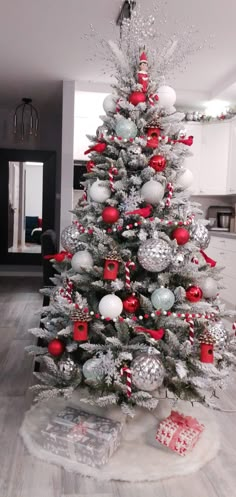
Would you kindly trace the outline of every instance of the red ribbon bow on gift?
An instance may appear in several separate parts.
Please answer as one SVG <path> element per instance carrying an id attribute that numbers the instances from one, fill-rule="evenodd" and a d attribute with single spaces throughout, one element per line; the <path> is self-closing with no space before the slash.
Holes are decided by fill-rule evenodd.
<path id="1" fill-rule="evenodd" d="M 59 253 L 49 255 L 45 255 L 43 258 L 47 260 L 55 259 L 58 262 L 63 262 L 65 258 L 70 259 L 74 256 L 70 253 L 66 251 L 62 251 Z"/>
<path id="2" fill-rule="evenodd" d="M 175 423 L 182 427 L 190 428 L 200 432 L 202 432 L 204 428 L 204 426 L 200 424 L 199 423 L 196 418 L 193 418 L 189 416 L 183 416 L 185 415 L 179 413 L 176 411 L 171 411 L 170 419 Z"/>

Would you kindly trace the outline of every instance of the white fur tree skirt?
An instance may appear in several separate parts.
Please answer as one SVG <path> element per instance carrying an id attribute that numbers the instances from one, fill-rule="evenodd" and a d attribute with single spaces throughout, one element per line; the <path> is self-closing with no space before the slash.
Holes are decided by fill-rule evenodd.
<path id="1" fill-rule="evenodd" d="M 75 472 L 101 480 L 142 481 L 155 481 L 176 476 L 189 474 L 198 470 L 209 461 L 216 456 L 219 449 L 219 430 L 214 417 L 214 412 L 199 405 L 192 407 L 189 403 L 179 402 L 175 408 L 178 412 L 195 417 L 205 425 L 205 429 L 192 452 L 182 457 L 157 443 L 155 439 L 158 422 L 170 414 L 171 406 L 170 401 L 161 401 L 155 412 L 150 413 L 145 410 L 138 410 L 135 418 L 123 420 L 120 409 L 114 408 L 108 411 L 82 404 L 74 397 L 71 402 L 60 399 L 54 399 L 32 407 L 26 414 L 20 433 L 30 453 L 35 456 L 45 461 L 59 465 L 71 472 Z M 124 421 L 121 444 L 108 463 L 99 469 L 67 459 L 44 449 L 40 444 L 38 434 L 43 427 L 67 405 L 79 407 L 86 411 L 119 421 Z"/>

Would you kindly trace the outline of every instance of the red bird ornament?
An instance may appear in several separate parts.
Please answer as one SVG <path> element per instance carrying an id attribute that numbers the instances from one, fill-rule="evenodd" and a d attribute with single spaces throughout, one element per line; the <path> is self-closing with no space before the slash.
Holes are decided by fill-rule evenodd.
<path id="1" fill-rule="evenodd" d="M 103 153 L 105 150 L 107 146 L 108 145 L 104 142 L 102 142 L 95 144 L 96 145 L 90 147 L 89 149 L 84 152 L 84 155 L 86 155 L 94 151 L 95 152 L 99 153 Z"/>
<path id="2" fill-rule="evenodd" d="M 131 211 L 125 213 L 125 215 L 139 215 L 145 218 L 149 217 L 151 215 L 153 208 L 149 203 L 146 207 L 138 209 Z"/>

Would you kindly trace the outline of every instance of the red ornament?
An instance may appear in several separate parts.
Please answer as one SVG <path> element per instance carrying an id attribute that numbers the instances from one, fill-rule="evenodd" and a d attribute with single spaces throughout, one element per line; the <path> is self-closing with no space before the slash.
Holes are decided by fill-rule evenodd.
<path id="1" fill-rule="evenodd" d="M 162 328 L 161 328 L 157 330 L 149 329 L 145 329 L 147 328 L 140 326 L 135 327 L 135 329 L 136 332 L 141 332 L 149 334 L 150 336 L 156 340 L 158 340 L 162 339 L 165 333 L 165 330 Z"/>
<path id="2" fill-rule="evenodd" d="M 74 321 L 73 326 L 73 339 L 76 341 L 87 341 L 88 339 L 88 322 L 84 321 L 81 321 L 77 320 L 79 321 Z"/>
<path id="3" fill-rule="evenodd" d="M 86 165 L 87 172 L 90 173 L 93 169 L 95 165 L 96 165 L 94 161 L 90 160 L 89 160 Z"/>
<path id="4" fill-rule="evenodd" d="M 112 224 L 116 222 L 119 219 L 120 215 L 120 214 L 117 208 L 110 206 L 103 208 L 102 217 L 103 221 L 108 224 Z"/>
<path id="5" fill-rule="evenodd" d="M 58 357 L 62 355 L 65 349 L 65 344 L 61 341 L 57 339 L 53 339 L 48 345 L 48 351 L 52 356 L 57 357 Z"/>
<path id="6" fill-rule="evenodd" d="M 129 102 L 135 106 L 139 104 L 140 103 L 144 103 L 146 101 L 146 97 L 145 93 L 137 91 L 136 91 L 132 93 L 131 94 L 129 97 Z"/>
<path id="7" fill-rule="evenodd" d="M 184 228 L 176 228 L 172 233 L 172 239 L 174 239 L 177 241 L 178 245 L 182 245 L 186 244 L 189 240 L 190 236 L 188 230 Z"/>
<path id="8" fill-rule="evenodd" d="M 154 155 L 149 161 L 149 166 L 153 168 L 155 171 L 159 172 L 164 170 L 166 166 L 166 158 L 161 155 Z"/>
<path id="9" fill-rule="evenodd" d="M 186 291 L 186 298 L 191 302 L 195 303 L 202 299 L 203 295 L 203 293 L 200 287 L 192 285 Z"/>
<path id="10" fill-rule="evenodd" d="M 139 309 L 140 305 L 139 299 L 134 295 L 130 295 L 124 299 L 123 302 L 123 307 L 125 311 L 129 313 L 133 313 L 137 311 Z"/>
<path id="11" fill-rule="evenodd" d="M 125 213 L 126 217 L 128 215 L 140 215 L 142 217 L 146 218 L 151 216 L 153 208 L 149 203 L 146 207 L 138 209 L 131 211 Z"/>

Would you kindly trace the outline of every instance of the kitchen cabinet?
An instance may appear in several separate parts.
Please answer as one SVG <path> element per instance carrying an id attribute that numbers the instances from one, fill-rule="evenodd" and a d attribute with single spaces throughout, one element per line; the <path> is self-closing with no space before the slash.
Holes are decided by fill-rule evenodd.
<path id="1" fill-rule="evenodd" d="M 230 134 L 229 155 L 228 174 L 227 181 L 227 193 L 232 194 L 236 194 L 236 119 L 232 119 L 230 123 Z"/>
<path id="2" fill-rule="evenodd" d="M 232 309 L 236 309 L 236 268 L 235 264 L 236 256 L 236 238 L 230 239 L 226 237 L 228 236 L 217 237 L 212 234 L 209 246 L 207 250 L 207 254 L 217 262 L 217 264 L 224 267 L 221 273 L 222 279 L 219 283 L 223 285 L 226 288 L 220 289 L 220 295 L 221 299 L 225 301 Z"/>
<path id="3" fill-rule="evenodd" d="M 186 127 L 188 134 L 194 135 L 194 143 L 190 150 L 196 155 L 186 159 L 186 167 L 190 169 L 194 175 L 195 184 L 193 186 L 193 194 L 198 195 L 224 195 L 228 193 L 228 188 L 229 178 L 228 171 L 231 129 L 231 121 L 218 121 L 214 123 L 189 123 Z M 236 143 L 234 153 L 236 159 Z M 236 172 L 235 174 L 235 187 L 236 185 Z M 235 139 L 236 137 L 236 127 L 235 129 Z"/>

